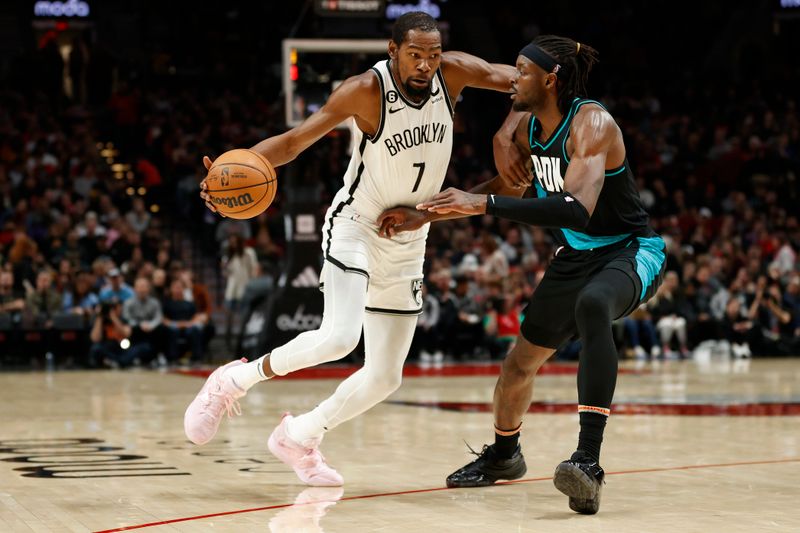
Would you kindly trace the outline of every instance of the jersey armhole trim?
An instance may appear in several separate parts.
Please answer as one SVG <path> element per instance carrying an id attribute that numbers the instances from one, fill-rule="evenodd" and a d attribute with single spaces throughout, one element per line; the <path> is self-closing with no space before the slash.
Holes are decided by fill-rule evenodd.
<path id="1" fill-rule="evenodd" d="M 455 104 L 451 100 L 447 86 L 445 82 L 444 76 L 440 66 L 436 73 L 440 84 L 444 93 L 444 98 L 452 119 L 454 116 L 454 108 Z"/>
<path id="2" fill-rule="evenodd" d="M 530 149 L 534 147 L 533 135 L 534 131 L 535 116 L 532 113 L 530 116 L 528 128 L 529 132 L 529 143 Z"/>
<path id="3" fill-rule="evenodd" d="M 618 167 L 611 169 L 607 169 L 603 172 L 605 177 L 611 177 L 617 175 L 621 173 L 625 170 L 626 166 L 626 162 L 622 162 L 624 163 Z M 569 132 L 564 138 L 562 145 L 562 155 L 568 166 L 569 162 L 570 164 L 570 159 L 567 154 L 566 147 L 566 143 L 570 135 Z"/>
<path id="4" fill-rule="evenodd" d="M 602 108 L 607 111 L 606 107 L 601 103 L 595 100 L 586 99 L 578 102 L 574 109 L 574 113 L 577 114 L 579 108 L 583 105 L 589 103 L 597 104 Z M 562 155 L 567 164 L 571 162 L 566 150 L 566 143 L 571 133 L 569 130 L 562 141 Z M 620 174 L 625 168 L 626 165 L 624 161 L 621 166 L 609 170 L 605 170 L 605 176 L 608 177 Z"/>
<path id="5" fill-rule="evenodd" d="M 379 139 L 382 133 L 385 121 L 386 107 L 386 102 L 385 104 L 386 96 L 385 87 L 382 75 L 378 69 L 374 67 L 370 68 L 375 74 L 379 82 L 380 90 L 380 119 L 379 126 L 375 134 L 371 136 L 362 131 L 363 134 L 369 139 L 372 144 L 375 144 Z"/>

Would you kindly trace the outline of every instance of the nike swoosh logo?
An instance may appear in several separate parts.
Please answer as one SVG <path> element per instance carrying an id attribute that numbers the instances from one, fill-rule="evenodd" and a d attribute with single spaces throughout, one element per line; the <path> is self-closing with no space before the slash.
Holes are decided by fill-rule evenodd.
<path id="1" fill-rule="evenodd" d="M 439 94 L 440 90 L 440 89 L 438 86 L 435 92 L 432 91 L 431 94 L 431 96 L 435 96 Z"/>
<path id="2" fill-rule="evenodd" d="M 405 106 L 398 108 L 389 108 L 389 110 L 388 110 L 390 114 L 400 111 L 400 110 L 405 109 Z"/>

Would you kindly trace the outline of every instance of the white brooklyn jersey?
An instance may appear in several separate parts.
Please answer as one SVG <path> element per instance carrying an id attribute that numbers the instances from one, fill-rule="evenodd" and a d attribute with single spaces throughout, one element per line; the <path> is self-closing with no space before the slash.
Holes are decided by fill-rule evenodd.
<path id="1" fill-rule="evenodd" d="M 369 224 L 374 224 L 379 215 L 386 209 L 398 206 L 413 207 L 440 192 L 452 151 L 453 126 L 451 102 L 440 69 L 436 73 L 431 82 L 430 96 L 419 104 L 406 99 L 390 72 L 390 60 L 379 61 L 371 70 L 378 78 L 383 96 L 381 104 L 380 123 L 376 133 L 372 138 L 365 134 L 353 123 L 354 150 L 344 178 L 344 187 L 336 194 L 328 217 L 345 217 Z M 427 235 L 427 225 L 420 231 Z"/>

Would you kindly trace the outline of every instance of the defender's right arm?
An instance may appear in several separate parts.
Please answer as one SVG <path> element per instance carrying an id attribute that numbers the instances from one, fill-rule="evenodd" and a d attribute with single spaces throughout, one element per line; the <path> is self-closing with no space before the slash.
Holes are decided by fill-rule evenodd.
<path id="1" fill-rule="evenodd" d="M 403 231 L 413 231 L 430 222 L 460 218 L 468 216 L 460 213 L 452 213 L 442 214 L 429 211 L 420 211 L 412 208 L 402 207 L 397 207 L 384 211 L 378 218 L 379 236 L 390 238 Z M 479 184 L 468 191 L 474 194 L 493 194 L 497 196 L 509 196 L 519 198 L 523 196 L 527 188 L 518 186 L 515 182 L 498 174 L 490 180 Z M 520 113 L 513 138 L 516 149 L 523 154 L 530 154 L 530 146 L 528 140 L 528 126 L 530 119 L 530 113 Z M 529 176 L 531 170 L 532 162 L 528 155 L 522 163 Z"/>

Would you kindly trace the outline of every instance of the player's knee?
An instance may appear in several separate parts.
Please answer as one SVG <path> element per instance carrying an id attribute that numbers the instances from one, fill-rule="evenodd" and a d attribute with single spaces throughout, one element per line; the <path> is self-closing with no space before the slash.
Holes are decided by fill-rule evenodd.
<path id="1" fill-rule="evenodd" d="M 601 291 L 589 289 L 581 292 L 578 297 L 576 302 L 575 315 L 576 321 L 589 321 L 596 322 L 600 320 L 611 322 L 608 296 Z"/>
<path id="2" fill-rule="evenodd" d="M 388 396 L 399 388 L 402 382 L 402 371 L 394 373 L 389 373 L 371 374 L 369 381 L 369 386 L 372 393 L 382 399 Z"/>
<path id="3" fill-rule="evenodd" d="M 537 358 L 529 357 L 523 357 L 520 353 L 511 352 L 504 360 L 502 364 L 502 373 L 505 379 L 516 381 L 528 381 L 534 378 L 535 375 L 542 363 Z"/>
<path id="4" fill-rule="evenodd" d="M 351 353 L 358 345 L 360 338 L 360 332 L 348 331 L 340 331 L 333 334 L 326 344 L 325 348 L 328 353 L 338 359 L 339 358 L 344 357 Z"/>

